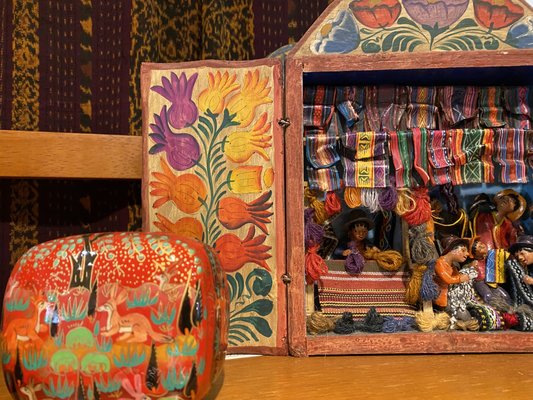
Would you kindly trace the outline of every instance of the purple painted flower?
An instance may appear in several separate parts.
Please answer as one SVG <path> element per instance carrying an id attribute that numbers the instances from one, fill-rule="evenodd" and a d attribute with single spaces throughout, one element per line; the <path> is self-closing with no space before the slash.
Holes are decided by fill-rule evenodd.
<path id="1" fill-rule="evenodd" d="M 465 12 L 469 4 L 469 0 L 404 0 L 403 5 L 409 16 L 417 23 L 431 27 L 445 28 L 451 25 L 458 20 Z"/>
<path id="2" fill-rule="evenodd" d="M 164 151 L 170 166 L 176 170 L 181 171 L 188 169 L 195 165 L 199 159 L 200 155 L 200 148 L 196 138 L 189 134 L 185 133 L 175 133 L 171 131 L 168 122 L 167 107 L 163 106 L 160 115 L 154 114 L 155 123 L 149 125 L 153 132 L 148 135 L 154 140 L 155 144 L 150 148 L 149 153 L 154 154 Z"/>
<path id="3" fill-rule="evenodd" d="M 191 98 L 194 85 L 199 73 L 194 73 L 188 80 L 184 72 L 179 77 L 172 71 L 170 80 L 164 76 L 162 79 L 162 86 L 155 86 L 150 89 L 161 95 L 171 102 L 169 110 L 169 121 L 172 127 L 179 129 L 190 125 L 194 123 L 198 116 L 198 110 L 196 105 Z"/>

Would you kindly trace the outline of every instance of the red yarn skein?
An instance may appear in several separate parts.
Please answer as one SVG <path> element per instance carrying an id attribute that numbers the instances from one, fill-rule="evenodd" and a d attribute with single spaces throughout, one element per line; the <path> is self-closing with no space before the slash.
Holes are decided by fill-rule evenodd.
<path id="1" fill-rule="evenodd" d="M 409 226 L 417 226 L 430 221 L 432 217 L 430 200 L 427 187 L 420 187 L 422 188 L 417 188 L 412 191 L 412 195 L 416 203 L 416 207 L 411 211 L 404 213 L 402 216 Z"/>

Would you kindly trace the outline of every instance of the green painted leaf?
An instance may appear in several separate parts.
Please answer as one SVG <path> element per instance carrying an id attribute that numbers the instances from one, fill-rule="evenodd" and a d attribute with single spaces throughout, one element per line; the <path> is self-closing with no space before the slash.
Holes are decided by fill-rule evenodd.
<path id="1" fill-rule="evenodd" d="M 419 45 L 422 45 L 424 42 L 420 40 L 417 39 L 417 40 L 412 41 L 408 49 L 408 52 L 413 52 L 415 48 Z"/>
<path id="2" fill-rule="evenodd" d="M 418 25 L 413 21 L 405 17 L 400 17 L 397 22 L 400 25 L 410 25 L 418 29 Z"/>
<path id="3" fill-rule="evenodd" d="M 474 20 L 470 18 L 466 18 L 462 20 L 451 30 L 451 32 L 466 28 L 471 27 L 477 27 L 478 25 L 475 20 Z"/>
<path id="4" fill-rule="evenodd" d="M 449 42 L 454 44 L 455 45 L 460 49 L 458 50 L 467 51 L 469 50 L 469 48 L 465 42 L 459 38 L 454 38 L 456 39 L 450 39 Z"/>
<path id="5" fill-rule="evenodd" d="M 465 37 L 474 42 L 475 49 L 480 50 L 484 49 L 483 48 L 483 44 L 481 40 L 478 36 L 472 35 L 466 35 Z"/>
<path id="6" fill-rule="evenodd" d="M 253 279 L 252 286 L 251 288 L 254 294 L 260 296 L 265 296 L 269 294 L 271 290 L 272 286 L 272 278 L 269 272 L 263 269 L 256 268 L 247 276 L 246 283 L 246 287 L 250 290 L 249 282 Z"/>
<path id="7" fill-rule="evenodd" d="M 211 122 L 207 118 L 203 116 L 199 116 L 198 120 L 204 125 L 208 128 L 208 130 L 212 132 L 213 130 L 213 126 Z M 200 129 L 202 129 L 202 125 L 198 125 Z M 209 135 L 206 135 L 206 137 L 209 137 Z"/>
<path id="8" fill-rule="evenodd" d="M 234 277 L 228 274 L 227 276 L 227 280 L 229 284 L 229 291 L 230 299 L 232 302 L 235 298 L 235 295 L 237 291 L 237 283 Z"/>
<path id="9" fill-rule="evenodd" d="M 393 40 L 400 35 L 401 36 L 405 34 L 410 34 L 411 32 L 410 31 L 402 30 L 397 30 L 388 34 L 385 38 L 382 43 L 382 51 L 385 52 L 391 50 L 393 44 Z"/>
<path id="10" fill-rule="evenodd" d="M 245 331 L 250 334 L 250 335 L 255 341 L 259 341 L 259 339 L 252 329 L 248 326 L 243 324 L 232 324 L 229 328 L 229 334 L 231 334 L 237 331 Z"/>
<path id="11" fill-rule="evenodd" d="M 257 313 L 258 315 L 265 316 L 269 315 L 273 309 L 273 304 L 272 300 L 266 299 L 259 299 L 250 304 L 249 304 L 234 314 L 233 316 L 244 313 L 253 312 Z"/>
<path id="12" fill-rule="evenodd" d="M 198 124 L 198 128 L 204 135 L 208 140 L 210 136 L 210 134 L 209 132 L 203 124 Z"/>
<path id="13" fill-rule="evenodd" d="M 149 154 L 153 155 L 158 153 L 164 150 L 165 146 L 164 144 L 154 144 L 149 150 Z"/>
<path id="14" fill-rule="evenodd" d="M 374 32 L 366 28 L 362 28 L 361 30 L 360 28 L 360 33 L 367 35 L 369 35 L 373 33 Z"/>
<path id="15" fill-rule="evenodd" d="M 377 43 L 368 41 L 364 41 L 361 46 L 361 48 L 364 53 L 368 53 L 372 54 L 377 53 L 381 51 L 381 48 Z"/>
<path id="16" fill-rule="evenodd" d="M 248 317 L 232 318 L 230 321 L 230 326 L 232 322 L 240 321 L 248 323 L 254 326 L 258 332 L 262 335 L 266 337 L 270 337 L 272 335 L 272 331 L 268 323 L 264 318 L 255 316 L 246 316 Z"/>
<path id="17" fill-rule="evenodd" d="M 237 272 L 235 275 L 238 285 L 238 291 L 237 298 L 240 298 L 242 295 L 244 288 L 244 281 L 243 277 L 241 273 Z"/>
<path id="18" fill-rule="evenodd" d="M 493 38 L 490 40 L 488 40 L 484 42 L 484 48 L 487 50 L 494 50 L 498 49 L 499 45 L 499 41 Z"/>
<path id="19" fill-rule="evenodd" d="M 244 343 L 244 340 L 241 338 L 237 336 L 233 335 L 229 335 L 228 337 L 228 341 L 230 345 L 237 345 L 239 343 Z M 238 343 L 234 342 L 237 341 Z"/>

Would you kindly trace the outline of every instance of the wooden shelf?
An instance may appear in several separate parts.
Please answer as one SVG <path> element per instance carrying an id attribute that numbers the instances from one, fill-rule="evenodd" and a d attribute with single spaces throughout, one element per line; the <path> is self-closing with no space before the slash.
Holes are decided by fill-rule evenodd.
<path id="1" fill-rule="evenodd" d="M 102 134 L 93 134 L 46 132 L 33 132 L 0 130 L 0 178 L 75 178 L 98 179 L 141 179 L 142 173 L 142 138 L 138 136 Z"/>

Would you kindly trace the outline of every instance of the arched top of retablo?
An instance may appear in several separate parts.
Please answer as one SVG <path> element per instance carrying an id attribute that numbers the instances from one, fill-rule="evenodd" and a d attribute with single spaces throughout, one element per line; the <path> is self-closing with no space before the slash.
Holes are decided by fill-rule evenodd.
<path id="1" fill-rule="evenodd" d="M 526 0 L 335 0 L 315 22 L 291 52 L 292 57 L 297 58 L 319 55 L 360 55 L 433 52 L 460 52 L 533 49 L 533 6 Z"/>

